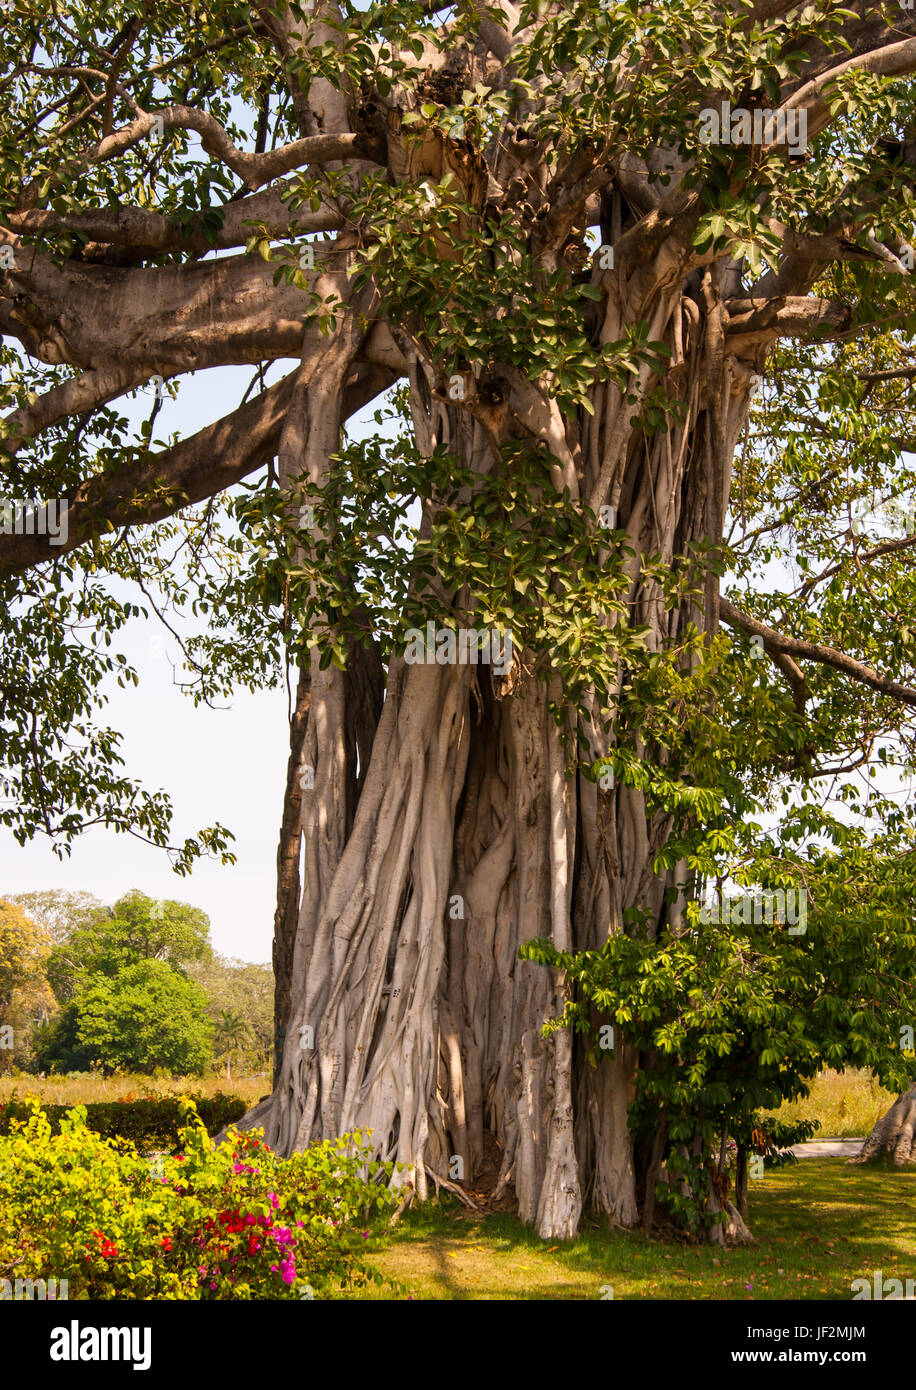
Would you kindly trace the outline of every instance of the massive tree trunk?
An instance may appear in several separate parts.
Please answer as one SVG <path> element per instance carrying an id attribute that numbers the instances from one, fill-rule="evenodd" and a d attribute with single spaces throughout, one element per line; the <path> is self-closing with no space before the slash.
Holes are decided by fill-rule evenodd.
<path id="1" fill-rule="evenodd" d="M 850 1162 L 863 1163 L 883 1157 L 892 1159 L 895 1166 L 901 1167 L 916 1161 L 916 1083 L 906 1092 L 902 1093 L 884 1116 L 877 1122 L 860 1151 Z"/>
<path id="2" fill-rule="evenodd" d="M 563 697 L 558 685 L 533 678 L 524 651 L 504 679 L 482 666 L 390 663 L 382 712 L 367 707 L 351 673 L 313 665 L 307 727 L 301 745 L 304 869 L 288 990 L 282 1062 L 274 1098 L 250 1118 L 267 1123 L 268 1137 L 284 1154 L 357 1127 L 372 1130 L 377 1153 L 402 1165 L 394 1180 L 425 1196 L 430 1179 L 474 1181 L 496 1149 L 495 1197 L 513 1193 L 521 1216 L 547 1238 L 571 1238 L 584 1201 L 626 1226 L 638 1220 L 639 1180 L 626 1114 L 637 1058 L 625 1046 L 599 1067 L 589 1066 L 568 1029 L 544 1038 L 542 1027 L 565 1007 L 565 982 L 517 955 L 523 942 L 542 936 L 564 951 L 598 946 L 634 904 L 649 912 L 654 932 L 666 924 L 668 878 L 651 867 L 671 827 L 667 817 L 647 812 L 644 795 L 629 787 L 606 788 L 586 777 L 548 706 Z M 635 554 L 659 553 L 668 564 L 691 543 L 721 535 L 734 442 L 746 411 L 750 367 L 736 368 L 724 357 L 714 281 L 657 295 L 652 336 L 670 341 L 673 365 L 666 385 L 683 402 L 683 424 L 669 434 L 646 436 L 617 386 L 607 384 L 594 420 L 566 428 L 551 398 L 507 369 L 498 377 L 507 415 L 550 441 L 562 483 L 597 506 L 608 504 Z M 715 593 L 700 612 L 693 603 L 666 614 L 656 586 L 641 579 L 634 563 L 629 592 L 634 624 L 648 625 L 653 649 L 665 650 L 692 621 L 708 628 L 715 620 Z M 494 424 L 442 406 L 451 452 L 480 474 L 495 465 Z M 618 270 L 617 295 L 601 336 L 618 338 L 628 309 L 634 316 L 642 279 Z M 345 731 L 361 699 L 375 734 L 358 759 Z M 581 731 L 592 762 L 609 751 L 597 718 Z M 287 910 L 278 914 L 277 960 L 290 957 Z M 645 395 L 653 376 L 645 367 L 631 394 Z M 295 886 L 286 829 L 286 890 Z M 312 430 L 309 472 L 321 475 Z"/>

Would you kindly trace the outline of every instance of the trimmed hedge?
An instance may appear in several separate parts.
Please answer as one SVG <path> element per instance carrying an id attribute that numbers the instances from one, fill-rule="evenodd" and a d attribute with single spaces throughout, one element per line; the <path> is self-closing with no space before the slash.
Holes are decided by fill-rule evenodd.
<path id="1" fill-rule="evenodd" d="M 188 1123 L 179 1097 L 142 1097 L 85 1103 L 87 1128 L 105 1138 L 124 1138 L 141 1148 L 173 1149 L 179 1145 L 179 1130 Z M 247 1107 L 241 1098 L 217 1092 L 213 1097 L 191 1096 L 198 1115 L 210 1136 L 242 1117 Z M 25 1101 L 14 1098 L 5 1103 L 0 1103 L 0 1135 L 9 1135 L 11 1120 L 25 1121 L 32 1110 Z M 42 1109 L 55 1135 L 61 1133 L 61 1120 L 73 1109 L 72 1105 L 43 1105 Z"/>

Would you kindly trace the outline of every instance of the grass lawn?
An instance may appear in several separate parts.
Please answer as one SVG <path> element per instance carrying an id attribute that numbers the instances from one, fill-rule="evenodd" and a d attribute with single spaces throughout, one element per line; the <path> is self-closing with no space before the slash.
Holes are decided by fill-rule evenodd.
<path id="1" fill-rule="evenodd" d="M 392 1233 L 375 1242 L 371 1260 L 382 1273 L 401 1287 L 373 1287 L 354 1296 L 373 1299 L 405 1298 L 444 1300 L 601 1299 L 611 1285 L 614 1299 L 850 1300 L 852 1280 L 882 1269 L 886 1277 L 916 1278 L 916 1172 L 850 1167 L 841 1158 L 809 1159 L 771 1172 L 751 1185 L 751 1228 L 759 1244 L 752 1248 L 719 1250 L 648 1240 L 640 1233 L 588 1228 L 569 1246 L 547 1246 L 513 1218 L 503 1215 L 470 1217 L 449 1198 L 406 1215 Z"/>

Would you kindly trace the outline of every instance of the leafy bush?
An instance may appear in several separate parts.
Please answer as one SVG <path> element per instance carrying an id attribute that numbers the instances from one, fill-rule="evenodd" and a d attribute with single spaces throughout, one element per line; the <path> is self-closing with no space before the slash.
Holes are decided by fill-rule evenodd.
<path id="1" fill-rule="evenodd" d="M 376 1180 L 391 1173 L 391 1165 L 372 1165 L 360 1132 L 321 1144 L 283 1161 L 266 1146 L 259 1133 L 230 1131 L 227 1142 L 215 1146 L 188 1100 L 180 1155 L 147 1159 L 130 1143 L 103 1138 L 87 1127 L 84 1107 L 73 1108 L 56 1134 L 36 1102 L 27 1120 L 13 1122 L 11 1134 L 0 1138 L 0 1207 L 5 1213 L 0 1239 L 0 1265 L 15 1278 L 67 1279 L 70 1299 L 257 1299 L 322 1297 L 379 1277 L 364 1262 L 367 1219 L 391 1205 L 391 1192 Z"/>
<path id="2" fill-rule="evenodd" d="M 578 992 L 546 1032 L 568 1025 L 589 1040 L 589 1059 L 597 1066 L 625 1043 L 648 1059 L 638 1072 L 627 1116 L 638 1147 L 648 1154 L 658 1142 L 654 1194 L 678 1223 L 695 1233 L 722 1221 L 722 1212 L 709 1202 L 711 1179 L 725 1177 L 719 1154 L 723 1136 L 735 1139 L 738 1149 L 771 1159 L 776 1149 L 808 1137 L 817 1126 L 810 1120 L 764 1120 L 762 1114 L 808 1094 L 810 1078 L 826 1065 L 869 1067 L 885 1086 L 905 1091 L 916 1075 L 912 1052 L 904 1048 L 916 987 L 916 937 L 911 919 L 916 856 L 880 859 L 875 851 L 812 855 L 805 865 L 806 930 L 794 935 L 786 920 L 766 920 L 762 894 L 723 900 L 713 919 L 689 903 L 686 923 L 656 937 L 634 908 L 627 928 L 596 949 L 571 956 L 541 938 L 522 946 L 520 956 L 563 970 Z"/>
<path id="3" fill-rule="evenodd" d="M 179 1143 L 179 1136 L 185 1121 L 185 1109 L 179 1097 L 127 1096 L 112 1101 L 90 1102 L 78 1108 L 84 1113 L 86 1127 L 103 1137 L 127 1139 L 142 1148 L 175 1148 Z M 195 1111 L 208 1133 L 213 1134 L 243 1115 L 247 1107 L 242 1099 L 219 1092 L 212 1097 L 192 1096 Z M 27 1120 L 34 1108 L 31 1102 L 14 1098 L 0 1105 L 0 1135 L 10 1133 L 14 1122 Z M 54 1134 L 60 1134 L 63 1122 L 72 1109 L 64 1105 L 46 1105 L 42 1108 Z"/>

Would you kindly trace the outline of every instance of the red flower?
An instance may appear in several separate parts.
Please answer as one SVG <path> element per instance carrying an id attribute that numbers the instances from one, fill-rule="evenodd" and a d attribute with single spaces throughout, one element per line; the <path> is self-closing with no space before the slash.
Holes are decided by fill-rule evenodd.
<path id="1" fill-rule="evenodd" d="M 228 1233 L 233 1233 L 243 1230 L 246 1223 L 238 1211 L 228 1210 L 219 1213 L 218 1220 L 226 1229 Z"/>
<path id="2" fill-rule="evenodd" d="M 172 1251 L 172 1238 L 169 1236 L 165 1236 L 161 1242 L 161 1248 L 166 1251 Z"/>
<path id="3" fill-rule="evenodd" d="M 91 1232 L 96 1238 L 99 1248 L 98 1253 L 102 1258 L 109 1259 L 117 1258 L 118 1252 L 116 1246 L 99 1230 Z"/>

